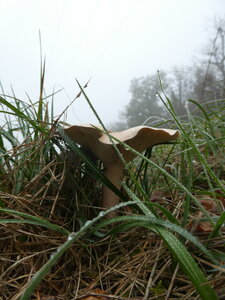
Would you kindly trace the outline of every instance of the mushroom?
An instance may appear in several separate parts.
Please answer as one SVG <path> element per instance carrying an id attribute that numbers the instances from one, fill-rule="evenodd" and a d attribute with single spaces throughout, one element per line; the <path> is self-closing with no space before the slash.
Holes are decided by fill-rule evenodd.
<path id="1" fill-rule="evenodd" d="M 114 132 L 108 131 L 109 134 L 103 132 L 102 128 L 90 125 L 75 125 L 63 130 L 74 141 L 79 144 L 88 147 L 95 155 L 99 159 L 104 163 L 104 174 L 113 184 L 118 189 L 120 189 L 124 165 L 115 148 L 115 144 L 121 154 L 126 164 L 136 157 L 136 154 L 126 149 L 126 147 L 118 142 L 119 140 L 141 153 L 146 149 L 162 143 L 172 141 L 178 138 L 179 134 L 177 130 L 164 129 L 160 128 L 155 128 L 144 126 L 138 126 L 119 132 Z M 103 187 L 102 206 L 104 209 L 108 209 L 113 206 L 119 204 L 119 197 L 110 189 L 106 186 Z M 109 216 L 116 216 L 116 212 L 112 212 Z"/>

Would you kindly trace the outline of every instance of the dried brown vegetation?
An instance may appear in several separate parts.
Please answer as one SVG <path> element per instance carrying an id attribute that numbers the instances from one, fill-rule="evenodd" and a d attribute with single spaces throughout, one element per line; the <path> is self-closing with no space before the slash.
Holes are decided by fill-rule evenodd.
<path id="1" fill-rule="evenodd" d="M 87 239 L 79 241 L 70 248 L 44 279 L 31 299 L 42 299 L 47 295 L 60 299 L 87 299 L 83 298 L 92 295 L 93 299 L 100 299 L 94 291 L 100 287 L 106 299 L 199 299 L 192 284 L 180 269 L 178 264 L 172 259 L 168 250 L 156 234 L 144 229 L 136 228 L 124 233 L 120 233 L 102 238 L 92 235 Z M 31 278 L 49 258 L 52 252 L 67 239 L 61 233 L 38 226 L 16 223 L 1 225 L 1 247 L 0 252 L 1 266 L 0 289 L 1 299 L 19 299 L 27 284 Z M 71 204 L 64 190 L 65 174 L 65 168 L 60 167 L 62 171 L 58 174 L 52 172 L 59 168 L 53 163 L 46 167 L 38 178 L 29 184 L 29 189 L 16 196 L 1 191 L 1 201 L 9 208 L 47 219 L 72 231 L 78 226 L 76 218 L 76 208 L 74 204 L 77 189 L 73 189 L 74 198 L 69 199 L 73 202 Z M 223 294 L 223 287 L 225 280 L 224 270 L 210 263 L 196 254 L 196 260 L 206 270 L 215 269 L 216 273 L 209 273 L 208 278 L 214 288 Z M 182 212 L 182 199 L 178 197 L 168 198 L 165 193 L 155 193 L 154 197 L 178 217 Z M 211 243 L 211 248 L 223 250 L 223 241 L 219 238 L 215 238 Z M 38 184 L 49 172 L 52 176 L 50 180 L 45 184 L 41 190 L 37 191 Z M 201 233 L 200 238 L 204 242 L 208 236 Z M 10 218 L 5 214 L 1 214 L 1 218 Z M 93 209 L 86 207 L 86 212 Z M 68 195 L 72 195 L 72 190 Z M 195 252 L 194 247 L 191 251 Z"/>

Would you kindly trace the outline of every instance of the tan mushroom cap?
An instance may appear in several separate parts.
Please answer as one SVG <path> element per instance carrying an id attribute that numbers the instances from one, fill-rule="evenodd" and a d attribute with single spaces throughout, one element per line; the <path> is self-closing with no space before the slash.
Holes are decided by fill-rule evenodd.
<path id="1" fill-rule="evenodd" d="M 127 162 L 131 161 L 136 155 L 130 151 L 125 149 L 125 147 L 117 141 L 112 138 L 113 142 L 112 142 L 107 134 L 103 132 L 101 127 L 97 128 L 91 125 L 76 125 L 65 129 L 65 133 L 78 144 L 83 145 L 91 149 L 96 156 L 104 163 L 106 167 L 111 164 L 121 162 L 118 155 L 114 148 L 113 143 L 115 143 L 123 156 L 124 160 Z M 153 147 L 155 145 L 175 140 L 179 137 L 179 132 L 175 130 L 159 128 L 155 128 L 144 126 L 138 126 L 119 132 L 112 132 L 108 131 L 110 135 L 120 141 L 125 143 L 137 151 L 142 152 L 149 147 Z"/>
<path id="2" fill-rule="evenodd" d="M 103 128 L 99 126 L 94 126 L 90 124 L 83 124 L 81 125 L 75 125 L 68 128 L 64 129 L 65 132 L 72 140 L 81 145 L 88 147 L 95 155 L 97 157 L 103 162 L 105 166 L 107 166 L 118 157 L 115 153 L 114 149 L 112 144 L 105 144 L 99 141 L 99 139 L 103 134 L 104 136 L 103 129 Z"/>
<path id="3" fill-rule="evenodd" d="M 165 129 L 159 128 L 155 128 L 144 126 L 137 126 L 124 131 L 118 132 L 113 132 L 109 134 L 114 137 L 119 141 L 123 142 L 137 151 L 141 153 L 148 148 L 158 144 L 167 142 L 175 140 L 179 137 L 179 132 L 176 130 Z M 114 140 L 115 144 L 119 144 L 118 147 L 124 158 L 126 162 L 131 161 L 136 155 L 130 151 L 126 150 L 123 145 L 118 142 Z M 99 139 L 99 141 L 105 144 L 112 144 L 107 134 L 103 134 Z"/>
<path id="4" fill-rule="evenodd" d="M 89 124 L 84 124 L 80 125 L 77 125 L 71 126 L 66 129 L 64 129 L 65 133 L 73 140 L 77 143 L 84 146 L 92 148 L 92 146 L 98 143 L 98 139 L 102 136 L 102 128 L 98 126 L 97 128 Z"/>

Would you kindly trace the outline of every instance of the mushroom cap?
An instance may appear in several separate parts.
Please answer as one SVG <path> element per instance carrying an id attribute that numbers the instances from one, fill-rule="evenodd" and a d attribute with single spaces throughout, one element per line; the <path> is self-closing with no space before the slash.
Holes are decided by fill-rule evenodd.
<path id="1" fill-rule="evenodd" d="M 89 124 L 83 124 L 81 125 L 75 125 L 64 129 L 64 132 L 75 142 L 83 146 L 85 146 L 89 148 L 104 164 L 106 166 L 112 161 L 118 159 L 118 155 L 116 155 L 115 150 L 113 147 L 112 143 L 110 144 L 105 144 L 100 142 L 99 139 L 103 134 L 104 136 L 103 128 L 100 126 L 96 126 Z"/>
<path id="2" fill-rule="evenodd" d="M 95 127 L 91 125 L 76 125 L 68 128 L 64 130 L 66 134 L 78 144 L 86 146 L 91 149 L 96 156 L 104 163 L 106 167 L 110 165 L 115 163 L 119 164 L 121 161 L 117 153 L 114 148 L 113 143 L 115 144 L 126 162 L 130 161 L 137 156 L 127 149 L 121 144 L 118 141 L 120 141 L 127 144 L 138 152 L 142 152 L 146 149 L 155 145 L 175 140 L 179 137 L 179 131 L 175 130 L 159 128 L 155 128 L 146 126 L 139 126 L 135 127 L 119 132 L 112 132 L 108 131 L 111 136 L 116 138 L 118 142 L 112 138 L 112 141 L 107 134 L 103 132 L 101 127 Z"/>
<path id="3" fill-rule="evenodd" d="M 65 133 L 74 141 L 79 144 L 87 147 L 91 149 L 96 145 L 99 143 L 98 140 L 102 135 L 102 131 L 103 129 L 99 126 L 94 126 L 90 124 L 83 124 L 81 125 L 77 125 L 71 126 L 65 129 L 64 130 Z"/>

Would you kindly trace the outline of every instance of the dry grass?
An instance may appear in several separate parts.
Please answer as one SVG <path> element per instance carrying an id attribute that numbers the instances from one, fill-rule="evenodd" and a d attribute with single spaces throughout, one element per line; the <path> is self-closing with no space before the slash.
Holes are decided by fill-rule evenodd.
<path id="1" fill-rule="evenodd" d="M 124 233 L 120 233 L 102 238 L 93 235 L 74 244 L 58 262 L 51 271 L 44 279 L 36 291 L 32 299 L 40 299 L 44 296 L 55 296 L 55 299 L 85 299 L 84 296 L 90 295 L 94 297 L 96 289 L 100 289 L 106 297 L 102 299 L 200 299 L 193 285 L 180 269 L 178 265 L 157 235 L 144 229 L 136 228 Z M 14 223 L 2 226 L 1 234 L 0 265 L 1 270 L 0 283 L 0 296 L 2 300 L 10 299 L 15 300 L 19 298 L 26 287 L 28 282 L 31 278 L 49 258 L 52 252 L 67 239 L 61 234 L 38 226 Z M 72 231 L 78 226 L 74 205 L 68 203 L 67 197 L 63 197 L 65 176 L 65 167 L 61 168 L 61 174 L 55 174 L 50 171 L 59 169 L 57 165 L 53 163 L 45 167 L 40 176 L 28 184 L 26 191 L 16 196 L 1 191 L 0 197 L 7 207 L 47 219 L 51 215 L 51 221 Z M 225 280 L 224 269 L 219 269 L 200 256 L 196 253 L 195 257 L 204 270 L 217 269 L 217 273 L 209 273 L 208 279 L 216 290 L 224 295 L 223 287 Z M 166 199 L 164 194 L 158 194 L 159 201 L 164 202 L 165 207 L 175 214 L 179 218 L 182 198 L 177 197 L 172 200 Z M 211 247 L 219 250 L 223 249 L 223 242 L 218 238 L 211 242 Z M 52 174 L 48 185 L 47 183 L 40 189 L 39 184 L 47 172 Z M 203 234 L 200 238 L 203 243 L 207 236 Z M 90 208 L 86 207 L 85 211 L 90 213 Z M 196 249 L 189 248 L 194 254 Z M 8 216 L 2 214 L 2 219 Z M 58 188 L 55 187 L 56 180 Z"/>

